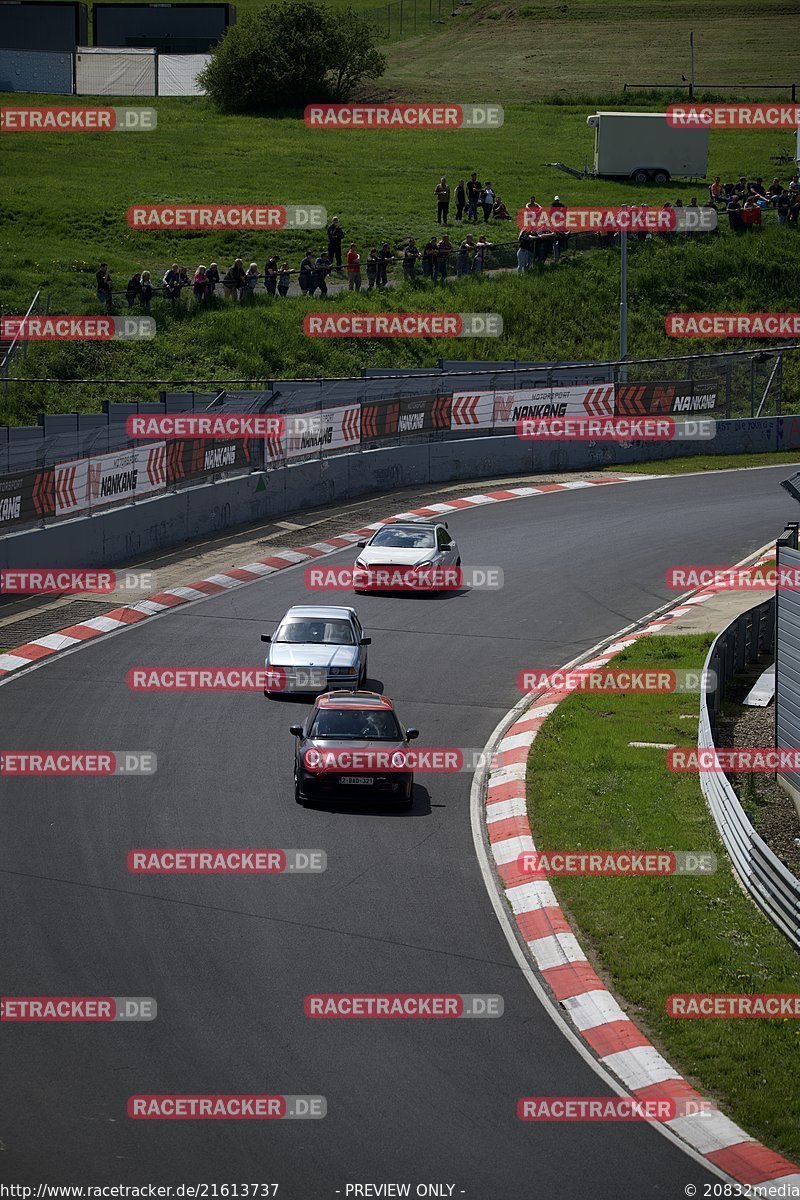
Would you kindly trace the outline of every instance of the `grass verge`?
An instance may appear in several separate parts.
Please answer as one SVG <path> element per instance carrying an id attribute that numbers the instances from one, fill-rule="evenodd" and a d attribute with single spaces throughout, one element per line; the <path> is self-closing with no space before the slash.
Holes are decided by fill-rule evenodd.
<path id="1" fill-rule="evenodd" d="M 723 470 L 767 466 L 792 465 L 800 461 L 800 451 L 782 451 L 771 453 L 757 453 L 737 455 L 699 455 L 631 464 L 624 467 L 612 466 L 602 468 L 605 472 L 613 474 L 626 473 L 636 473 L 652 475 L 673 475 L 703 471 Z"/>
<path id="2" fill-rule="evenodd" d="M 785 1020 L 677 1020 L 666 1017 L 665 998 L 674 993 L 797 992 L 800 975 L 799 957 L 738 886 L 695 776 L 668 773 L 664 751 L 629 748 L 630 740 L 696 744 L 696 723 L 679 717 L 697 711 L 697 696 L 575 693 L 549 717 L 534 744 L 527 774 L 529 815 L 537 848 L 711 850 L 718 856 L 718 872 L 708 877 L 634 878 L 560 878 L 551 880 L 557 897 L 574 924 L 585 951 L 633 1019 L 646 1030 L 668 1060 L 748 1132 L 791 1159 L 800 1153 L 800 1091 L 797 1074 L 800 1022 Z M 711 635 L 645 638 L 613 660 L 613 665 L 678 669 L 702 667 Z"/>

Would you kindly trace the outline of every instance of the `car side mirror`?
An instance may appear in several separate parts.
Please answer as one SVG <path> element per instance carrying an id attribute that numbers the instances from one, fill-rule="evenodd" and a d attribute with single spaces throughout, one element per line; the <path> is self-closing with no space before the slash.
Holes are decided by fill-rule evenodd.
<path id="1" fill-rule="evenodd" d="M 366 646 L 372 644 L 372 637 L 362 637 L 360 644 Z"/>
<path id="2" fill-rule="evenodd" d="M 367 543 L 366 540 L 359 540 L 356 544 L 357 548 L 361 549 L 366 548 Z"/>
<path id="3" fill-rule="evenodd" d="M 261 641 L 266 643 L 270 643 L 271 641 L 271 636 L 269 635 L 262 634 L 261 637 Z"/>
<path id="4" fill-rule="evenodd" d="M 300 725 L 292 725 L 289 730 L 291 734 L 297 737 L 301 737 L 303 733 L 303 727 Z"/>
<path id="5" fill-rule="evenodd" d="M 413 740 L 419 737 L 419 730 L 415 728 L 410 728 L 406 730 L 406 737 L 408 741 Z"/>

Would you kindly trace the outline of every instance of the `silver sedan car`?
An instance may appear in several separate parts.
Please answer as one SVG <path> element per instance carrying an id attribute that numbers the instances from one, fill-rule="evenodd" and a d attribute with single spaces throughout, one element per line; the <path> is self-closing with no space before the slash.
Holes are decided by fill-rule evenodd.
<path id="1" fill-rule="evenodd" d="M 367 679 L 367 648 L 371 643 L 371 637 L 366 637 L 355 608 L 341 606 L 294 606 L 287 611 L 273 636 L 263 635 L 261 640 L 270 644 L 265 661 L 267 675 L 264 696 L 304 693 L 321 693 L 333 688 L 357 690 Z"/>
<path id="2" fill-rule="evenodd" d="M 354 590 L 358 593 L 369 591 L 396 590 L 391 580 L 399 579 L 398 590 L 404 590 L 403 581 L 407 574 L 412 578 L 418 571 L 421 579 L 427 574 L 434 579 L 439 571 L 453 573 L 452 569 L 462 566 L 459 548 L 449 531 L 446 522 L 435 520 L 394 522 L 380 526 L 368 541 L 358 543 L 359 553 L 355 563 L 355 569 L 364 568 L 363 574 L 354 576 Z"/>

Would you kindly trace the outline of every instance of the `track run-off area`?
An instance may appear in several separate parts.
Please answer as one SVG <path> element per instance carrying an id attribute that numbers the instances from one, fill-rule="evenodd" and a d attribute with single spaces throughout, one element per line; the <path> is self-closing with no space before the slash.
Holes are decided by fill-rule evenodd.
<path id="1" fill-rule="evenodd" d="M 295 1200 L 334 1198 L 354 1183 L 437 1183 L 470 1200 L 677 1197 L 720 1179 L 647 1123 L 527 1123 L 515 1116 L 519 1097 L 610 1094 L 530 989 L 495 916 L 473 845 L 468 773 L 419 775 L 411 811 L 369 805 L 305 809 L 293 802 L 291 724 L 305 720 L 308 701 L 266 701 L 260 693 L 134 692 L 125 683 L 129 669 L 142 666 L 260 666 L 261 641 L 292 603 L 354 603 L 370 638 L 368 686 L 393 698 L 402 724 L 420 728 L 420 746 L 481 747 L 518 699 L 518 671 L 559 666 L 672 599 L 665 574 L 672 565 L 735 563 L 780 533 L 797 508 L 778 483 L 792 471 L 785 466 L 670 477 L 539 495 L 447 515 L 466 566 L 501 567 L 502 590 L 404 597 L 312 593 L 304 586 L 304 565 L 164 614 L 7 678 L 0 689 L 3 749 L 133 749 L 157 754 L 158 773 L 143 777 L 5 779 L 0 810 L 0 971 L 3 995 L 152 996 L 158 1001 L 158 1019 L 147 1023 L 5 1024 L 1 1035 L 0 1178 L 7 1182 L 279 1183 L 278 1196 Z M 137 876 L 127 872 L 127 853 L 136 847 L 248 847 L 321 848 L 328 858 L 322 874 Z M 176 1093 L 323 1095 L 328 1116 L 316 1121 L 133 1121 L 125 1113 L 129 1095 Z M 307 993 L 500 993 L 505 1013 L 494 1020 L 309 1020 L 303 1013 Z M 351 548 L 324 560 L 326 566 L 353 562 Z"/>

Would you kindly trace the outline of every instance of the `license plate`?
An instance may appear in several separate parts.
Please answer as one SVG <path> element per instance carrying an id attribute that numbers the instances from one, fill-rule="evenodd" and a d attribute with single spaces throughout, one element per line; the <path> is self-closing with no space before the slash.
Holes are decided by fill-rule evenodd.
<path id="1" fill-rule="evenodd" d="M 374 784 L 374 778 L 366 776 L 341 776 L 341 784 L 370 785 Z"/>

